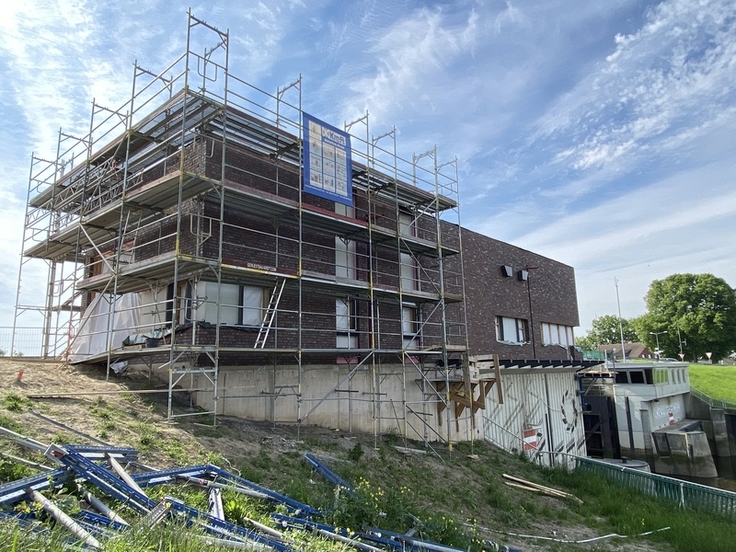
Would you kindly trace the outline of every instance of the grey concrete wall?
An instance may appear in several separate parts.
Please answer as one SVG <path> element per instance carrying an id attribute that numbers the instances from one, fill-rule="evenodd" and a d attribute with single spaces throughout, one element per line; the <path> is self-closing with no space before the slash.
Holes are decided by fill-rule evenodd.
<path id="1" fill-rule="evenodd" d="M 420 378 L 414 369 L 408 369 L 405 374 L 400 365 L 380 366 L 374 371 L 370 366 L 360 367 L 349 377 L 355 365 L 331 365 L 305 366 L 302 371 L 300 390 L 295 387 L 299 379 L 297 366 L 232 367 L 220 372 L 217 409 L 219 414 L 277 423 L 293 423 L 301 418 L 302 423 L 349 431 L 405 434 L 414 440 L 445 441 L 448 437 L 447 410 L 439 414 L 437 410 L 437 398 L 426 400 L 420 388 Z M 476 423 L 473 427 L 469 409 L 465 409 L 457 423 L 452 414 L 449 426 L 449 440 L 453 442 L 482 439 L 482 411 L 476 412 Z M 206 409 L 212 408 L 212 391 L 197 393 L 195 400 L 198 405 Z M 195 388 L 207 388 L 207 379 L 201 376 L 195 383 Z M 373 401 L 373 397 L 380 393 L 380 401 Z M 406 403 L 404 403 L 404 381 L 406 386 Z M 296 396 L 301 391 L 301 404 Z"/>

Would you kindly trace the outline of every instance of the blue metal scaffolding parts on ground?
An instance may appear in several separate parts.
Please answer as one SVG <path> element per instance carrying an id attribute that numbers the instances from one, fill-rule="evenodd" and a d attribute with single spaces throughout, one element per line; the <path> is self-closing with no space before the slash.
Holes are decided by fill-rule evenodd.
<path id="1" fill-rule="evenodd" d="M 12 520 L 26 531 L 42 539 L 50 533 L 40 514 L 41 510 L 69 533 L 64 540 L 75 549 L 100 550 L 112 539 L 126 539 L 136 527 L 151 527 L 172 522 L 191 528 L 193 537 L 225 548 L 269 550 L 280 552 L 297 552 L 289 532 L 307 532 L 363 552 L 391 551 L 412 552 L 462 552 L 458 549 L 416 538 L 414 528 L 403 534 L 374 529 L 353 532 L 323 523 L 325 512 L 245 479 L 211 464 L 157 470 L 138 463 L 138 451 L 131 448 L 108 446 L 67 445 L 63 446 L 33 442 L 32 447 L 37 453 L 42 447 L 46 457 L 60 467 L 0 485 L 0 519 Z M 238 517 L 248 528 L 228 520 L 220 493 L 223 489 L 262 501 L 274 510 L 271 515 L 275 528 L 243 516 Z M 147 487 L 182 484 L 200 488 L 207 497 L 205 510 L 194 508 L 178 498 L 166 496 L 154 501 L 146 492 Z M 359 492 L 312 454 L 308 453 L 303 458 L 320 474 L 337 488 L 351 494 Z M 64 494 L 72 493 L 87 509 L 68 506 L 68 502 L 57 499 L 57 492 L 63 489 Z M 515 552 L 510 548 L 487 541 L 484 549 L 502 552 Z M 17 441 L 22 436 L 5 434 Z M 121 507 L 126 520 L 119 514 Z M 130 468 L 139 473 L 127 473 Z"/>

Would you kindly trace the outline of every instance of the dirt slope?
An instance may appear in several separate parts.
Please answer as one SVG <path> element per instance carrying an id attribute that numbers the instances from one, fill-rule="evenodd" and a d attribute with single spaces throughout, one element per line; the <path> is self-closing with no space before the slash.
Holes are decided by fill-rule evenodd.
<path id="1" fill-rule="evenodd" d="M 107 378 L 103 368 L 92 366 L 70 366 L 57 362 L 46 362 L 20 359 L 0 359 L 0 424 L 43 442 L 129 445 L 141 451 L 141 462 L 161 468 L 201 463 L 207 461 L 257 476 L 261 483 L 283 492 L 290 478 L 289 469 L 306 450 L 335 461 L 336 471 L 359 443 L 368 467 L 374 459 L 385 458 L 386 440 L 377 441 L 373 435 L 350 434 L 313 426 L 301 427 L 253 422 L 220 416 L 217 427 L 211 427 L 212 416 L 179 418 L 175 424 L 166 421 L 166 394 L 136 394 L 138 390 L 157 389 L 156 384 L 141 372 Z M 440 456 L 416 454 L 405 456 L 397 455 L 396 466 L 391 469 L 397 479 L 383 484 L 405 484 L 413 488 L 435 485 L 428 475 L 436 476 L 448 492 L 430 493 L 431 489 L 422 489 L 438 511 L 464 519 L 475 519 L 479 527 L 493 528 L 504 533 L 488 532 L 483 537 L 527 550 L 670 550 L 662 545 L 655 546 L 644 540 L 607 540 L 585 545 L 572 545 L 515 537 L 507 533 L 514 532 L 571 540 L 579 540 L 599 536 L 602 530 L 586 527 L 563 500 L 507 489 L 498 477 L 503 492 L 512 492 L 511 503 L 532 505 L 539 512 L 554 512 L 554 516 L 525 516 L 522 527 L 516 530 L 503 505 L 489 505 L 489 500 L 474 499 L 488 493 L 486 477 L 490 466 L 501 471 L 511 469 L 511 464 L 520 459 L 486 446 L 490 452 L 475 460 L 465 452 L 450 452 L 440 445 L 436 448 Z M 2 439 L 0 449 L 15 454 L 24 454 L 20 448 Z M 52 423 L 33 412 L 62 423 L 66 428 Z M 388 443 L 394 445 L 404 444 L 394 436 Z M 61 396 L 84 391 L 90 395 Z M 188 406 L 185 401 L 179 405 L 183 412 Z"/>

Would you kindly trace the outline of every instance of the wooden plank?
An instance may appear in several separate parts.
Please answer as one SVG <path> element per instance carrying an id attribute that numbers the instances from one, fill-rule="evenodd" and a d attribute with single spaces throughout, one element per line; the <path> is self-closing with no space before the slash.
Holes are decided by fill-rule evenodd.
<path id="1" fill-rule="evenodd" d="M 67 393 L 29 394 L 25 396 L 30 399 L 57 398 L 70 398 L 80 396 L 114 395 L 125 394 L 145 394 L 168 393 L 169 389 L 162 389 L 158 390 L 127 390 L 105 391 L 83 391 Z M 172 389 L 172 392 L 192 392 L 207 391 L 207 389 L 197 388 L 193 388 L 191 389 Z"/>
<path id="2" fill-rule="evenodd" d="M 502 388 L 501 382 L 500 363 L 500 358 L 498 354 L 494 354 L 493 357 L 495 377 L 495 381 L 497 382 L 497 392 L 499 404 L 504 404 Z"/>

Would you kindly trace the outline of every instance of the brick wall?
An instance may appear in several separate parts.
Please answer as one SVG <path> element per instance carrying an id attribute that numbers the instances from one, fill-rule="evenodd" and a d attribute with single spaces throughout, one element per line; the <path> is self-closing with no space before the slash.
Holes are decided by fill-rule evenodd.
<path id="1" fill-rule="evenodd" d="M 578 326 L 578 319 L 574 272 L 572 268 L 556 261 L 468 230 L 462 232 L 469 343 L 471 353 L 498 353 L 507 358 L 530 358 L 534 356 L 531 344 L 515 346 L 496 341 L 496 316 L 527 319 L 533 331 L 537 358 L 560 358 L 560 347 L 542 347 L 541 326 L 542 322 Z M 223 259 L 225 263 L 243 266 L 252 263 L 295 275 L 299 265 L 299 231 L 297 217 L 289 215 L 275 221 L 266 216 L 247 214 L 226 205 L 224 216 Z M 227 180 L 292 201 L 299 199 L 299 171 L 294 167 L 261 154 L 230 144 L 226 151 L 224 173 Z M 213 258 L 218 256 L 220 204 L 211 198 L 207 201 L 193 200 L 185 202 L 180 244 L 183 252 Z M 335 296 L 307 292 L 302 297 L 302 348 L 329 348 L 335 345 Z M 335 235 L 303 227 L 301 253 L 303 270 L 335 276 Z M 374 285 L 398 290 L 400 283 L 399 256 L 394 239 L 374 241 L 372 253 Z M 267 345 L 294 349 L 298 344 L 295 328 L 297 324 L 298 296 L 293 288 L 284 293 L 276 323 Z M 222 143 L 198 142 L 186 148 L 184 164 L 187 170 L 204 173 L 217 180 L 223 175 Z M 381 300 L 378 316 L 381 348 L 399 348 L 401 341 L 401 306 L 396 298 Z M 159 240 L 162 235 L 173 234 L 175 220 L 171 219 L 138 233 L 138 244 L 149 242 L 149 246 L 137 248 L 136 261 L 174 249 L 174 237 Z M 423 345 L 438 343 L 442 334 L 442 311 L 429 303 L 417 305 L 419 319 L 425 321 Z M 398 228 L 396 206 L 390 201 L 373 198 L 370 210 L 371 222 L 392 232 Z M 438 259 L 428 256 L 417 259 L 419 289 L 435 292 L 439 284 Z M 256 339 L 253 330 L 223 327 L 220 340 L 223 347 L 247 346 Z M 444 257 L 446 291 L 450 293 L 460 293 L 460 255 Z M 359 347 L 369 347 L 369 303 L 357 301 Z M 213 225 L 203 225 L 211 235 L 197 251 L 196 235 L 189 228 L 189 214 L 212 218 Z M 367 282 L 369 275 L 366 257 L 370 245 L 358 242 L 356 246 L 356 278 Z M 432 217 L 423 217 L 415 223 L 417 237 L 433 241 L 436 236 L 436 223 Z M 368 198 L 361 189 L 354 190 L 354 217 L 359 220 L 368 220 Z M 450 327 L 465 320 L 462 304 L 448 304 L 444 320 Z M 443 244 L 455 247 L 459 245 L 457 225 L 442 222 Z M 334 202 L 303 193 L 303 203 L 334 212 Z M 517 272 L 526 266 L 538 267 L 529 271 L 529 281 L 518 281 Z M 501 265 L 512 266 L 513 276 L 503 277 Z M 200 340 L 215 339 L 208 330 L 199 332 Z M 167 164 L 171 169 L 177 161 L 173 156 Z"/>
<path id="2" fill-rule="evenodd" d="M 462 234 L 465 286 L 468 308 L 468 335 L 471 354 L 497 353 L 506 358 L 534 358 L 531 343 L 521 346 L 508 345 L 496 342 L 496 316 L 530 319 L 529 303 L 531 299 L 536 357 L 542 359 L 563 359 L 568 358 L 560 347 L 543 347 L 541 337 L 541 322 L 573 326 L 579 325 L 574 269 L 560 262 L 471 231 L 463 229 Z M 520 282 L 516 274 L 526 266 L 539 267 L 529 271 L 529 280 Z M 513 273 L 511 277 L 502 276 L 502 265 L 512 266 Z M 457 263 L 457 258 L 450 258 L 448 262 Z"/>

